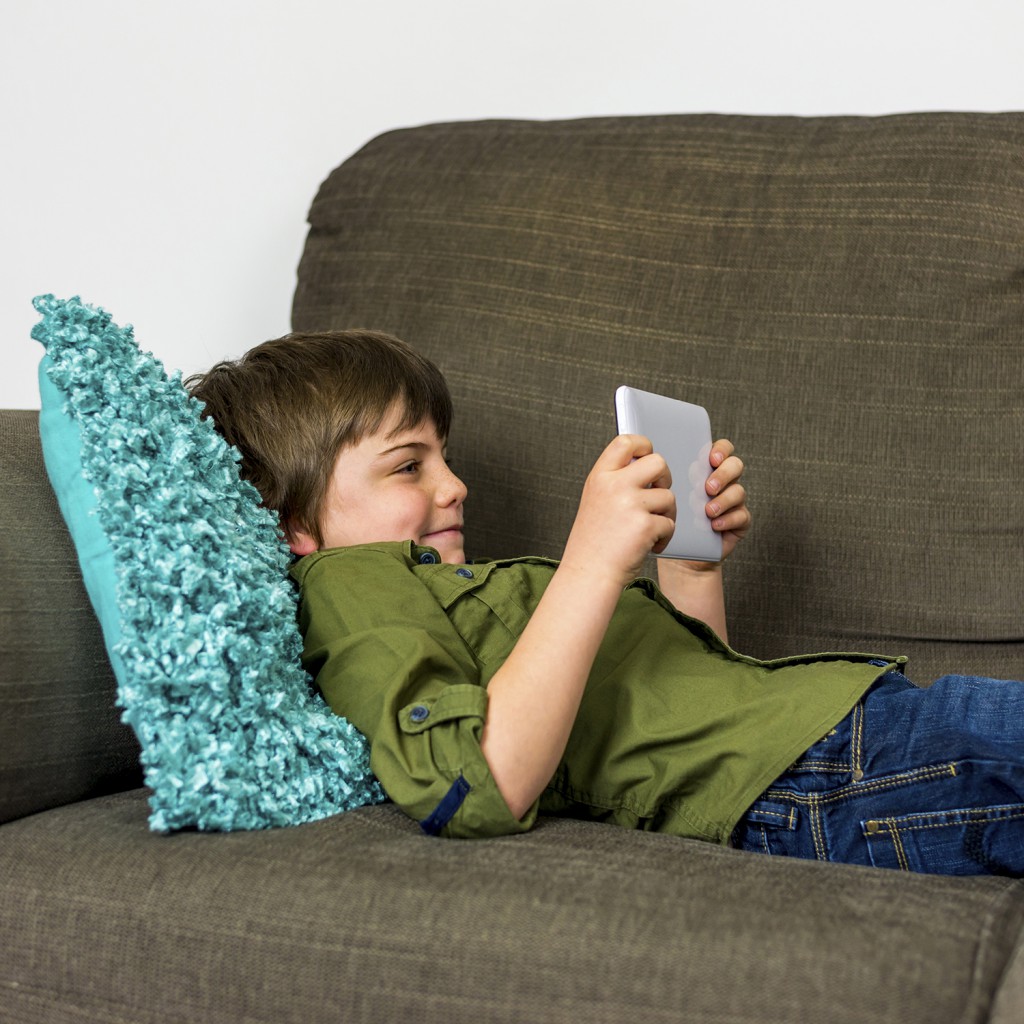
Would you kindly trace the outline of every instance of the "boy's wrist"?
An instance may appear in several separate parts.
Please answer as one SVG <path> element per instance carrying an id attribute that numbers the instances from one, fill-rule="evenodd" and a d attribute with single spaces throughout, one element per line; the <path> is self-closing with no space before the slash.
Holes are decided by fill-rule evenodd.
<path id="1" fill-rule="evenodd" d="M 560 577 L 564 585 L 576 588 L 590 600 L 604 599 L 617 602 L 622 591 L 632 578 L 624 579 L 621 574 L 609 566 L 598 561 L 589 561 L 583 562 L 563 556 L 555 575 Z"/>
<path id="2" fill-rule="evenodd" d="M 663 559 L 658 561 L 658 581 L 660 589 L 679 611 L 705 622 L 723 639 L 727 641 L 722 563 L 693 563 Z"/>
<path id="3" fill-rule="evenodd" d="M 659 575 L 664 573 L 674 575 L 680 578 L 690 578 L 694 580 L 705 580 L 714 578 L 722 575 L 723 561 L 715 562 L 694 561 L 672 558 L 658 558 L 657 565 Z"/>

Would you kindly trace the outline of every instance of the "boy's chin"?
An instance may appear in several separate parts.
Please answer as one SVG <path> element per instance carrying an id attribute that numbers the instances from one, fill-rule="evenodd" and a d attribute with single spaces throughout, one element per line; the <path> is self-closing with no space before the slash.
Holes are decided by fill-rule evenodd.
<path id="1" fill-rule="evenodd" d="M 454 548 L 448 547 L 438 549 L 442 562 L 446 564 L 464 564 L 466 560 L 463 547 L 459 546 Z"/>
<path id="2" fill-rule="evenodd" d="M 427 535 L 419 542 L 423 545 L 434 548 L 440 556 L 443 563 L 450 564 L 461 564 L 466 562 L 461 531 L 444 531 L 443 533 Z"/>

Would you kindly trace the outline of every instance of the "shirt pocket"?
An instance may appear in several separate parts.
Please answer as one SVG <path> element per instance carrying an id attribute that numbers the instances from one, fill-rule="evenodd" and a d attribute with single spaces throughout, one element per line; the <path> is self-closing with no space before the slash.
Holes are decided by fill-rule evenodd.
<path id="1" fill-rule="evenodd" d="M 429 759 L 440 774 L 449 775 L 465 772 L 468 764 L 484 760 L 479 743 L 487 706 L 487 695 L 485 690 L 475 684 L 451 685 L 438 695 L 417 700 L 401 708 L 398 716 L 399 728 L 404 735 L 411 737 L 424 736 L 429 746 Z"/>
<path id="2" fill-rule="evenodd" d="M 510 566 L 491 573 L 483 586 L 466 588 L 446 609 L 451 623 L 480 666 L 485 680 L 503 665 L 529 621 L 544 589 L 524 566 Z"/>

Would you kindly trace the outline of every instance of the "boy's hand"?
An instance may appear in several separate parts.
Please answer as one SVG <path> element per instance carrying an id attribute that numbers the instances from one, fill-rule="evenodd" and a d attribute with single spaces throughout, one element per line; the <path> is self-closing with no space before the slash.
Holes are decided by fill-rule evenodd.
<path id="1" fill-rule="evenodd" d="M 705 622 L 713 628 L 724 641 L 728 639 L 722 578 L 722 562 L 715 563 L 668 559 L 658 561 L 658 578 L 661 589 L 679 610 Z M 714 530 L 722 535 L 722 560 L 728 557 L 750 528 L 751 515 L 746 503 L 746 491 L 739 481 L 744 469 L 743 463 L 734 453 L 734 447 L 729 440 L 718 440 L 713 446 L 709 458 L 712 470 L 705 485 L 709 500 L 704 507 Z"/>
<path id="2" fill-rule="evenodd" d="M 654 452 L 650 440 L 640 435 L 621 434 L 615 437 L 597 459 L 585 483 L 577 514 L 562 560 L 563 566 L 592 572 L 599 570 L 610 573 L 618 586 L 623 587 L 637 575 L 646 556 L 662 550 L 674 532 L 676 511 L 669 470 L 663 458 Z M 728 494 L 731 486 L 730 470 L 719 468 L 721 493 Z M 726 501 L 716 493 L 715 501 Z"/>
<path id="3" fill-rule="evenodd" d="M 726 438 L 715 442 L 709 457 L 712 471 L 704 486 L 709 497 L 705 509 L 714 530 L 722 535 L 722 559 L 727 558 L 750 529 L 752 518 L 746 503 L 746 492 L 740 480 L 745 468 L 741 459 L 734 454 L 734 445 Z M 712 564 L 694 562 L 686 564 L 695 570 L 708 569 Z"/>

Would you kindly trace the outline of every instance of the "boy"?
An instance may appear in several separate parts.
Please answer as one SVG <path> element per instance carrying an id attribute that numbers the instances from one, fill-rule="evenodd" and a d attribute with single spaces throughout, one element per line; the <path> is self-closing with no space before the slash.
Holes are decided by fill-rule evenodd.
<path id="1" fill-rule="evenodd" d="M 531 557 L 466 565 L 462 530 L 466 488 L 445 461 L 452 411 L 447 387 L 438 369 L 399 340 L 367 331 L 279 338 L 188 382 L 229 442 L 241 449 L 243 472 L 280 515 L 285 536 L 295 555 L 305 662 L 330 705 L 369 737 L 372 768 L 389 795 L 430 834 L 477 836 L 526 831 L 540 812 L 577 816 L 777 853 L 951 873 L 1024 872 L 1024 686 L 946 676 L 927 691 L 911 686 L 899 671 L 904 659 L 832 654 L 762 663 L 727 648 L 721 566 L 675 562 L 659 565 L 660 589 L 636 576 L 645 557 L 662 549 L 672 533 L 675 505 L 665 464 L 643 436 L 619 436 L 599 456 L 587 479 L 561 562 Z M 711 452 L 707 510 L 729 556 L 751 524 L 733 445 L 720 440 Z M 974 731 L 974 720 L 1000 723 Z"/>

